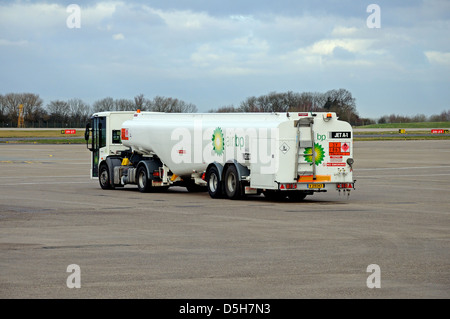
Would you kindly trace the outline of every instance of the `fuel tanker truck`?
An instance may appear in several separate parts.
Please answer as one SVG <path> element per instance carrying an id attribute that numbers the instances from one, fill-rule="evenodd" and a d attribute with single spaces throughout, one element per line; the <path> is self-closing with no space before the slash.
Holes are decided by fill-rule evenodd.
<path id="1" fill-rule="evenodd" d="M 212 198 L 239 199 L 246 195 L 261 195 L 274 199 L 302 200 L 307 196 L 318 192 L 337 191 L 349 194 L 355 183 L 352 176 L 353 154 L 352 126 L 348 123 L 339 119 L 333 112 L 245 113 L 174 113 L 144 112 L 139 111 L 105 112 L 95 113 L 86 127 L 85 136 L 87 146 L 92 153 L 90 177 L 99 180 L 101 189 L 116 189 L 130 184 L 136 185 L 140 192 L 162 191 L 174 186 L 186 187 L 189 192 L 207 191 Z"/>

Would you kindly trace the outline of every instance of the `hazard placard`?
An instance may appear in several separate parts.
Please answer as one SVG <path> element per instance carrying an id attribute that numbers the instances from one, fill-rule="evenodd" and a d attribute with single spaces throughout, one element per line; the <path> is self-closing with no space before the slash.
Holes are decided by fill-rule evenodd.
<path id="1" fill-rule="evenodd" d="M 349 152 L 350 148 L 350 143 L 346 142 L 345 142 L 341 144 L 341 150 L 344 154 L 345 153 Z"/>
<path id="2" fill-rule="evenodd" d="M 329 155 L 345 156 L 349 156 L 350 154 L 350 142 L 330 142 L 329 145 Z"/>

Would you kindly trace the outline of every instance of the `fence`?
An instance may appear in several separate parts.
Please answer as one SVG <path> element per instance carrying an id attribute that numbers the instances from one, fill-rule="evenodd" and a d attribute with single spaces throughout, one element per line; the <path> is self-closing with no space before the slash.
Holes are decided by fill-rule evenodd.
<path id="1" fill-rule="evenodd" d="M 25 128 L 67 128 L 65 129 L 72 128 L 85 128 L 86 124 L 81 122 L 76 121 L 64 122 L 46 122 L 42 121 L 38 122 L 26 122 L 25 120 L 24 127 Z M 0 127 L 5 128 L 15 128 L 19 127 L 17 122 L 6 121 L 4 122 L 0 122 Z"/>

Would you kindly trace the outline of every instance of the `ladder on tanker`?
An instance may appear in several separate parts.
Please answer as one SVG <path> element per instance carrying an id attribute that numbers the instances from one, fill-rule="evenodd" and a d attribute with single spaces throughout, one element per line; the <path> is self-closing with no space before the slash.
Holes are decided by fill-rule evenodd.
<path id="1" fill-rule="evenodd" d="M 296 156 L 294 178 L 295 180 L 300 181 L 301 178 L 305 178 L 311 180 L 316 180 L 316 165 L 315 161 L 316 155 L 314 135 L 313 125 L 314 125 L 314 117 L 306 117 L 299 119 L 296 123 L 297 132 L 296 145 L 297 147 Z"/>

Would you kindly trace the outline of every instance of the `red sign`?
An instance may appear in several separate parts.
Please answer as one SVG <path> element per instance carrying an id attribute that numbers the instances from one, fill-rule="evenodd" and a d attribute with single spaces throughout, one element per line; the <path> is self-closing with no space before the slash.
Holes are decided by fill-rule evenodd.
<path id="1" fill-rule="evenodd" d="M 66 130 L 62 130 L 61 133 L 66 134 L 76 134 L 76 130 L 74 129 L 68 129 Z"/>
<path id="2" fill-rule="evenodd" d="M 346 163 L 327 163 L 327 167 L 345 167 L 346 165 Z"/>
<path id="3" fill-rule="evenodd" d="M 431 132 L 433 134 L 444 134 L 444 129 L 432 129 Z"/>
<path id="4" fill-rule="evenodd" d="M 122 128 L 121 131 L 121 139 L 124 140 L 129 140 L 129 136 L 127 135 L 129 135 L 128 130 L 127 128 Z"/>
<path id="5" fill-rule="evenodd" d="M 348 142 L 340 143 L 342 142 L 330 142 L 329 145 L 329 155 L 346 156 L 350 156 L 350 151 L 349 153 L 350 147 L 350 143 Z"/>

